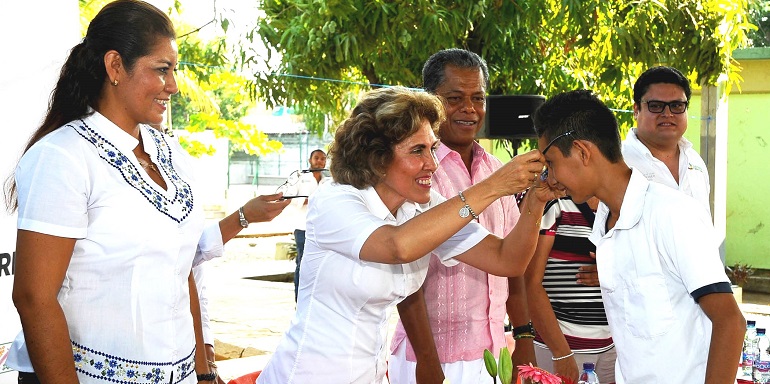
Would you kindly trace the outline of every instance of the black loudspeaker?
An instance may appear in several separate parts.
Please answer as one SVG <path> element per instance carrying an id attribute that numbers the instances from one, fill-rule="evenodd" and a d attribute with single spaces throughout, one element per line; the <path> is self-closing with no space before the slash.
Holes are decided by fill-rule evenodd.
<path id="1" fill-rule="evenodd" d="M 490 95 L 486 97 L 486 114 L 484 127 L 478 134 L 478 138 L 501 139 L 525 139 L 537 137 L 534 127 L 532 116 L 536 109 L 545 102 L 545 97 L 540 95 Z"/>

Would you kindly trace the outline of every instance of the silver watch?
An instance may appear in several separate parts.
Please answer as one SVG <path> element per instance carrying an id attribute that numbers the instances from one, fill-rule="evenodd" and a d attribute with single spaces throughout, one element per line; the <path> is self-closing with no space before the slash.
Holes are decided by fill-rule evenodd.
<path id="1" fill-rule="evenodd" d="M 243 207 L 240 207 L 238 211 L 240 224 L 243 228 L 248 228 L 249 224 L 249 223 L 246 219 L 244 214 Z"/>

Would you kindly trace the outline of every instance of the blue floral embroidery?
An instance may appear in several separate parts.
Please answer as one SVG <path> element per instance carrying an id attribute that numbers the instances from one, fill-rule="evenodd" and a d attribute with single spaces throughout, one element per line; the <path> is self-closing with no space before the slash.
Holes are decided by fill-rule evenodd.
<path id="1" fill-rule="evenodd" d="M 159 169 L 171 182 L 168 188 L 173 188 L 174 194 L 172 199 L 168 199 L 163 193 L 154 189 L 152 185 L 143 178 L 138 169 L 131 161 L 112 144 L 93 129 L 88 126 L 85 121 L 80 120 L 81 125 L 71 125 L 81 136 L 95 146 L 101 158 L 120 172 L 126 182 L 142 194 L 148 202 L 152 204 L 156 209 L 178 223 L 182 222 L 192 211 L 194 206 L 192 192 L 189 184 L 180 178 L 173 166 L 171 150 L 164 136 L 153 129 L 148 130 L 159 152 L 154 162 L 159 165 Z"/>
<path id="2" fill-rule="evenodd" d="M 145 384 L 168 383 L 172 376 L 174 384 L 182 382 L 194 372 L 194 349 L 181 360 L 174 362 L 153 362 L 130 360 L 91 349 L 72 341 L 74 362 L 77 372 L 92 378 L 119 384 Z"/>

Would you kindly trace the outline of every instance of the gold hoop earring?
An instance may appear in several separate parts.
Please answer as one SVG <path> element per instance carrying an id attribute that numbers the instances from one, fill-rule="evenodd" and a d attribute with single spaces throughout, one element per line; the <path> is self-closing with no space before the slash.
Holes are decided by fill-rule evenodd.
<path id="1" fill-rule="evenodd" d="M 113 80 L 112 83 L 113 86 L 117 86 L 118 84 L 118 80 L 116 79 L 117 80 Z"/>

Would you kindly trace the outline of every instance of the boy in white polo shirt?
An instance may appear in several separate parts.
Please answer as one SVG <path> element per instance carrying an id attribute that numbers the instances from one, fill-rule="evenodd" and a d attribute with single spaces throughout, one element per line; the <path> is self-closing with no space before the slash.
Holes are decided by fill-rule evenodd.
<path id="1" fill-rule="evenodd" d="M 602 296 L 617 352 L 616 383 L 734 383 L 742 345 L 745 320 L 731 293 L 730 284 L 720 260 L 709 214 L 692 198 L 671 188 L 648 181 L 642 173 L 627 166 L 623 159 L 617 123 L 611 111 L 589 91 L 579 90 L 556 95 L 540 107 L 534 118 L 539 140 L 548 168 L 543 177 L 548 183 L 565 189 L 575 202 L 583 202 L 594 195 L 602 201 L 598 209 L 591 239 L 597 246 L 597 265 Z"/>

